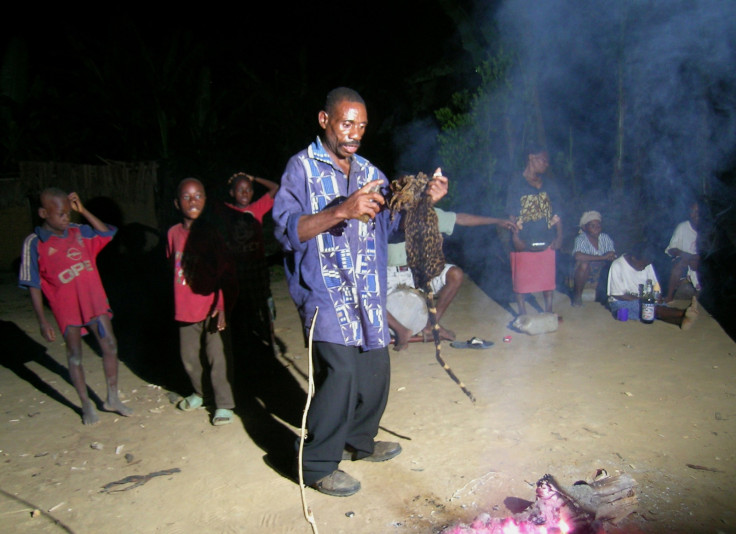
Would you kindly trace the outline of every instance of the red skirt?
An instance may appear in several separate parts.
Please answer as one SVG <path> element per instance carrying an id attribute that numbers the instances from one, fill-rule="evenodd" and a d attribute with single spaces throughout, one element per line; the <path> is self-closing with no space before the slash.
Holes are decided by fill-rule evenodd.
<path id="1" fill-rule="evenodd" d="M 537 252 L 510 252 L 512 275 L 513 292 L 522 294 L 545 291 L 552 291 L 556 289 L 555 268 L 555 250 L 548 248 L 543 251 Z"/>

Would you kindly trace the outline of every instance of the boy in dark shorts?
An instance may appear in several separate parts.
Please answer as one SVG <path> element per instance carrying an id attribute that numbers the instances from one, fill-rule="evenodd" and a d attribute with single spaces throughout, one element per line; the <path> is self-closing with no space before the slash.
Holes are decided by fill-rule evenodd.
<path id="1" fill-rule="evenodd" d="M 24 240 L 19 285 L 30 290 L 32 302 L 44 339 L 52 343 L 56 337 L 54 329 L 46 319 L 43 307 L 43 296 L 45 295 L 65 341 L 70 377 L 82 404 L 83 424 L 95 424 L 99 418 L 93 402 L 89 399 L 82 361 L 82 337 L 91 329 L 99 344 L 102 352 L 107 388 L 107 398 L 102 407 L 107 411 L 113 411 L 127 417 L 134 412 L 120 401 L 117 386 L 118 369 L 117 344 L 111 322 L 112 313 L 96 265 L 96 256 L 112 239 L 118 230 L 102 222 L 84 207 L 76 192 L 68 194 L 57 188 L 48 188 L 41 193 L 39 215 L 45 222 Z M 81 214 L 91 225 L 81 225 L 69 222 L 71 209 Z"/>

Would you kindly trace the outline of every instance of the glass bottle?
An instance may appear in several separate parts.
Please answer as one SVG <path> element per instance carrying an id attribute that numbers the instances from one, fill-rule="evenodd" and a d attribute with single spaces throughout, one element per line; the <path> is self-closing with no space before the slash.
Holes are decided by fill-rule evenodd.
<path id="1" fill-rule="evenodd" d="M 650 324 L 655 320 L 655 303 L 652 280 L 648 279 L 644 287 L 640 286 L 640 318 L 643 323 Z"/>

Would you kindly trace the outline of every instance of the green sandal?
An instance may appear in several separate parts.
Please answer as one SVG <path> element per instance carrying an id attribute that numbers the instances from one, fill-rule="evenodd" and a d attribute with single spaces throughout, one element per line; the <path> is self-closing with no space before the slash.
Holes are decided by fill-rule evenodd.
<path id="1" fill-rule="evenodd" d="M 217 409 L 212 419 L 212 425 L 216 426 L 220 426 L 229 424 L 233 422 L 233 411 L 229 409 Z"/>
<path id="2" fill-rule="evenodd" d="M 189 396 L 182 399 L 177 403 L 177 407 L 181 410 L 186 412 L 195 410 L 201 408 L 203 405 L 203 398 L 196 394 L 193 394 Z"/>

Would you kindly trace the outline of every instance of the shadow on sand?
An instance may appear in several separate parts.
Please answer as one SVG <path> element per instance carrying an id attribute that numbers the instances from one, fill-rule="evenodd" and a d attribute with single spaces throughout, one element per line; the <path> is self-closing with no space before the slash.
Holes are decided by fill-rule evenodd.
<path id="1" fill-rule="evenodd" d="M 0 320 L 0 335 L 8 347 L 14 347 L 2 357 L 2 365 L 13 372 L 20 378 L 26 381 L 40 392 L 63 405 L 68 407 L 82 417 L 81 407 L 73 402 L 33 371 L 28 364 L 35 363 L 47 369 L 61 378 L 73 387 L 67 368 L 48 354 L 46 347 L 33 340 L 13 322 Z M 95 392 L 88 388 L 89 397 L 96 405 L 98 409 L 102 410 L 103 402 Z"/>

